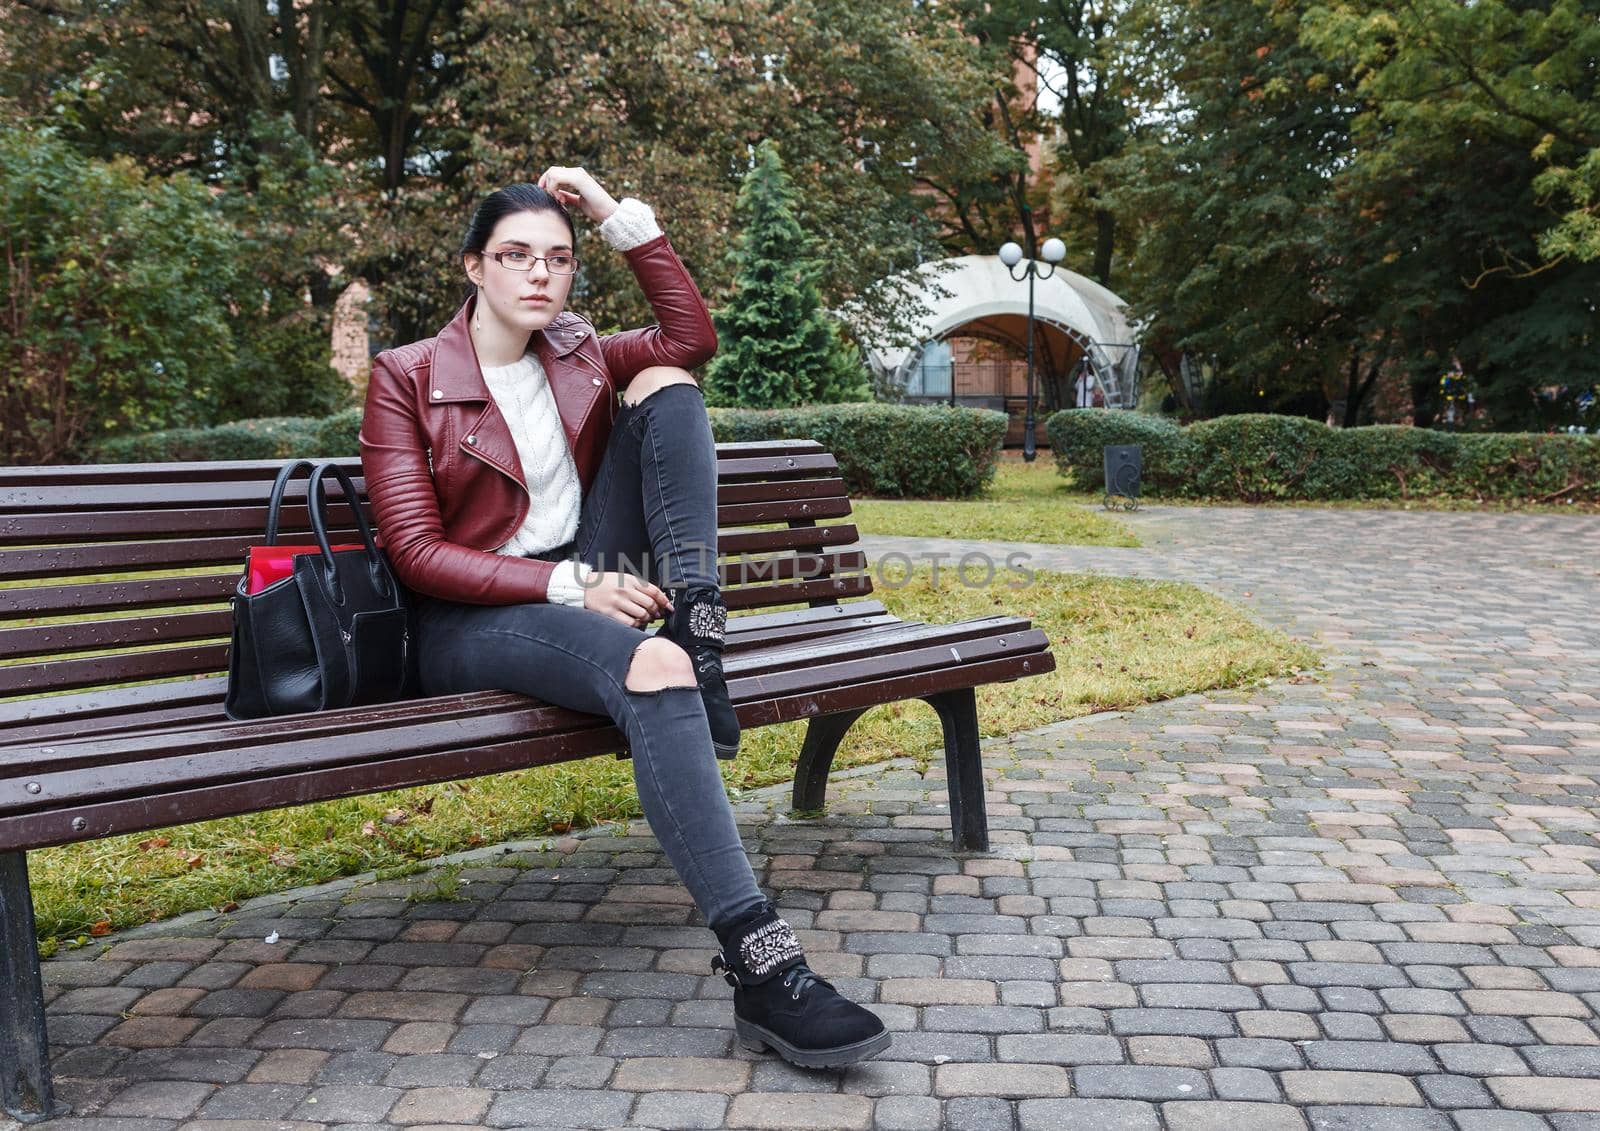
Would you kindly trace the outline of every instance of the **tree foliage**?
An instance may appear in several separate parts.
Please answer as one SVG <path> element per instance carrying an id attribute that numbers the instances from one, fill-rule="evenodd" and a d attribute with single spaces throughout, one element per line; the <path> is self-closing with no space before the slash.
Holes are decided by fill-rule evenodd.
<path id="1" fill-rule="evenodd" d="M 1204 409 L 1214 412 L 1285 411 L 1317 416 L 1342 401 L 1344 424 L 1355 424 L 1381 372 L 1409 383 L 1418 423 L 1428 424 L 1437 412 L 1440 375 L 1460 367 L 1476 400 L 1498 427 L 1545 427 L 1576 419 L 1580 396 L 1600 382 L 1595 336 L 1600 266 L 1582 256 L 1584 217 L 1552 201 L 1556 188 L 1570 189 L 1594 136 L 1593 60 L 1593 0 L 1559 0 L 1542 6 L 1414 0 L 1398 6 L 1364 1 L 1303 5 L 1276 0 L 1135 0 L 1129 33 L 1152 49 L 1137 98 L 1161 122 L 1114 162 L 1116 200 L 1141 218 L 1130 293 L 1151 339 L 1210 362 L 1218 375 Z M 1577 11 L 1585 7 L 1591 26 L 1580 32 Z"/>
<path id="2" fill-rule="evenodd" d="M 815 278 L 832 257 L 817 258 L 807 254 L 807 241 L 794 212 L 794 190 L 775 143 L 763 140 L 739 195 L 736 214 L 741 230 L 737 251 L 738 270 L 729 303 L 714 314 L 721 347 L 706 373 L 705 384 L 708 403 L 727 407 L 772 408 L 870 398 L 866 369 L 840 339 L 837 326 L 822 308 Z"/>
<path id="3" fill-rule="evenodd" d="M 53 133 L 0 129 L 0 232 L 5 243 L 0 308 L 6 345 L 0 367 L 0 461 L 23 464 L 65 462 L 84 444 L 109 433 L 208 422 L 236 364 L 228 305 L 238 274 L 233 230 L 204 187 L 191 177 L 153 178 L 127 158 L 108 162 L 85 158 Z"/>

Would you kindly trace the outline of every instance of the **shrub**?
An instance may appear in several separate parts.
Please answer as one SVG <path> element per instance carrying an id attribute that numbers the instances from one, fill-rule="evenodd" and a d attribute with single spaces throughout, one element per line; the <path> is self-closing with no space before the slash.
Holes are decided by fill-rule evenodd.
<path id="1" fill-rule="evenodd" d="M 1349 493 L 1356 484 L 1354 472 L 1334 430 L 1317 421 L 1299 417 L 1262 414 L 1238 414 L 1196 423 L 1186 430 L 1191 453 L 1188 493 L 1256 502 L 1278 499 L 1321 500 L 1354 497 Z"/>
<path id="2" fill-rule="evenodd" d="M 836 456 L 849 492 L 894 497 L 960 498 L 977 494 L 992 480 L 1007 421 L 1001 412 L 939 406 L 848 404 L 773 410 L 709 409 L 715 440 L 727 442 L 798 438 L 815 439 Z M 241 421 L 206 429 L 185 428 L 102 441 L 91 456 L 98 462 L 163 462 L 201 460 L 349 457 L 359 454 L 360 409 L 351 409 L 323 418 L 288 417 Z"/>
<path id="3" fill-rule="evenodd" d="M 1143 482 L 1153 494 L 1259 502 L 1273 499 L 1315 501 L 1436 497 L 1517 502 L 1600 501 L 1600 437 L 1564 434 L 1512 433 L 1449 433 L 1398 426 L 1335 429 L 1305 418 L 1252 414 L 1220 417 L 1180 429 L 1161 419 L 1113 410 L 1090 409 L 1055 412 L 1046 423 L 1059 473 L 1090 491 L 1103 489 L 1103 446 L 1135 442 L 1143 445 Z"/>
<path id="4" fill-rule="evenodd" d="M 316 430 L 316 446 L 320 455 L 331 457 L 359 456 L 359 433 L 363 412 L 360 407 L 346 410 L 323 419 Z"/>
<path id="5" fill-rule="evenodd" d="M 992 480 L 1007 422 L 1003 412 L 948 407 L 860 403 L 763 410 L 711 408 L 710 412 L 715 439 L 720 443 L 808 437 L 817 441 L 836 456 L 848 491 L 854 494 L 888 497 L 957 498 L 975 496 Z"/>
<path id="6" fill-rule="evenodd" d="M 181 174 L 164 180 L 148 176 L 126 157 L 102 162 L 80 155 L 52 129 L 0 128 L 0 230 L 5 233 L 5 255 L 0 260 L 0 333 L 7 341 L 0 379 L 0 462 L 47 463 L 71 460 L 96 439 L 119 432 L 210 422 L 210 408 L 235 363 L 227 307 L 239 273 L 232 230 L 200 180 Z"/>
<path id="7" fill-rule="evenodd" d="M 308 458 L 348 453 L 321 450 L 320 429 L 326 420 L 312 417 L 279 417 L 239 421 L 207 428 L 182 428 L 104 440 L 94 447 L 91 458 L 95 462 L 113 463 L 132 462 L 160 462 Z"/>
<path id="8" fill-rule="evenodd" d="M 1099 409 L 1065 409 L 1052 414 L 1046 421 L 1046 431 L 1058 471 L 1081 489 L 1098 492 L 1105 490 L 1103 448 L 1109 445 L 1137 444 L 1142 446 L 1142 483 L 1155 490 L 1176 493 L 1188 476 L 1188 443 L 1181 428 L 1164 418 L 1131 412 Z"/>

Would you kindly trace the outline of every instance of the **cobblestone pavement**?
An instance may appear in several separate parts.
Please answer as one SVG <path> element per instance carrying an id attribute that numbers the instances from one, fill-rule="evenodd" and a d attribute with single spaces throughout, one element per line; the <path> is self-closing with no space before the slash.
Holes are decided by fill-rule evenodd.
<path id="1" fill-rule="evenodd" d="M 134 931 L 45 963 L 59 1089 L 75 1116 L 49 1126 L 158 1131 L 174 1128 L 462 1125 L 679 1128 L 1088 1129 L 1429 1128 L 1489 1131 L 1600 1126 L 1600 518 L 1591 517 L 1159 508 L 1129 517 L 1147 543 L 1140 551 L 1023 545 L 1034 566 L 1196 580 L 1322 649 L 1329 668 L 1318 681 L 1202 695 L 990 740 L 992 852 L 951 851 L 940 781 L 902 761 L 839 777 L 825 819 L 785 820 L 778 790 L 739 804 L 750 853 L 824 974 L 880 1012 L 897 1036 L 885 1057 L 842 1073 L 805 1073 L 735 1047 L 726 987 L 706 969 L 711 942 L 644 828 L 476 853 L 459 874 L 461 901 L 428 900 L 432 880 L 330 885 Z M 938 550 L 960 557 L 961 543 L 873 539 L 868 552 Z"/>

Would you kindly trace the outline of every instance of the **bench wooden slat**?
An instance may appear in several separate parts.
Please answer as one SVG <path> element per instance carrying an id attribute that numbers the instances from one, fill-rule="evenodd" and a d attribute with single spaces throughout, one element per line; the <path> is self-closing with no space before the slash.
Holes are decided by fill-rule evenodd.
<path id="1" fill-rule="evenodd" d="M 0 515 L 0 545 L 45 545 L 68 542 L 103 542 L 111 538 L 147 541 L 173 537 L 242 534 L 261 538 L 266 525 L 268 509 L 264 501 L 256 505 L 212 508 L 156 509 L 117 511 L 78 511 Z M 303 502 L 280 508 L 280 527 L 286 531 L 301 532 L 310 530 L 309 510 Z M 355 525 L 350 507 L 341 500 L 328 506 L 329 523 L 346 529 Z"/>
<path id="2" fill-rule="evenodd" d="M 304 772 L 60 810 L 36 810 L 0 819 L 0 851 L 41 847 L 177 825 L 302 803 L 312 799 L 332 799 L 568 761 L 622 749 L 621 734 L 612 725 L 545 740 L 514 740 L 487 747 L 390 758 L 363 766 Z M 764 702 L 740 713 L 742 725 L 757 726 L 814 717 L 866 706 L 904 700 L 1053 670 L 1054 659 L 1047 651 L 1015 655 L 939 670 L 891 677 L 823 692 L 809 692 Z"/>
<path id="3" fill-rule="evenodd" d="M 250 547 L 263 543 L 261 531 L 252 534 L 156 541 L 100 543 L 58 547 L 0 550 L 0 579 L 43 579 L 108 572 L 186 568 L 244 562 Z M 330 527 L 330 541 L 337 544 L 358 541 L 355 527 Z M 281 542 L 295 545 L 303 535 L 306 544 L 315 544 L 307 532 L 284 529 Z M 0 609 L 4 608 L 4 598 L 0 595 Z"/>
<path id="4" fill-rule="evenodd" d="M 796 525 L 785 528 L 737 528 L 720 530 L 718 540 L 719 552 L 723 554 L 765 553 L 789 550 L 804 550 L 851 545 L 859 540 L 859 529 L 852 523 L 834 523 L 819 525 Z"/>
<path id="5" fill-rule="evenodd" d="M 231 615 L 225 611 L 208 611 L 152 617 L 127 617 L 16 628 L 0 628 L 0 659 L 54 655 L 127 645 L 195 640 L 228 635 L 231 631 Z M 96 587 L 89 591 L 100 604 L 80 603 L 81 587 L 64 586 L 4 592 L 19 594 L 18 607 L 45 617 L 72 611 L 130 610 L 136 603 L 122 598 L 131 588 L 146 587 L 138 603 L 147 606 L 214 602 L 233 593 L 237 575 L 215 575 L 214 584 L 170 586 L 145 582 L 90 583 Z M 812 579 L 867 568 L 862 550 L 762 557 L 718 564 L 722 586 L 742 586 L 740 608 L 793 601 L 790 590 L 769 590 L 767 583 L 803 578 Z"/>
<path id="6" fill-rule="evenodd" d="M 0 466 L 0 489 L 98 483 L 205 483 L 219 478 L 264 480 L 269 486 L 283 464 L 281 460 L 198 461 L 97 465 Z M 787 456 L 822 456 L 832 459 L 819 442 L 806 439 L 789 439 L 723 443 L 716 444 L 718 461 L 775 460 Z M 361 472 L 359 457 L 333 457 L 335 462 L 355 478 Z"/>
<path id="7" fill-rule="evenodd" d="M 79 613 L 92 613 L 226 601 L 241 575 L 238 567 L 232 572 L 171 577 L 153 576 L 146 578 L 0 590 L 0 617 L 45 617 Z"/>
<path id="8" fill-rule="evenodd" d="M 147 509 L 165 509 L 173 499 L 171 483 L 80 484 L 0 490 L 0 510 L 29 515 L 90 512 L 99 513 Z M 743 460 L 742 476 L 738 483 L 719 479 L 717 501 L 727 503 L 776 498 L 794 498 L 844 494 L 843 480 L 836 475 L 823 475 L 809 469 L 787 468 L 789 478 L 772 478 L 779 469 L 771 460 Z M 264 504 L 271 484 L 254 481 L 212 481 L 185 485 L 185 500 L 196 509 L 215 509 Z M 285 489 L 285 502 L 304 505 L 306 481 L 298 478 Z M 368 502 L 363 481 L 355 481 L 359 497 Z"/>
<path id="9" fill-rule="evenodd" d="M 731 699 L 738 705 L 791 678 L 825 685 L 847 662 L 868 661 L 880 673 L 943 666 L 993 648 L 1026 647 L 1016 639 L 1031 630 L 1027 621 L 1014 617 L 994 616 L 948 625 L 896 622 L 799 642 L 788 641 L 748 651 L 731 658 L 726 668 Z M 111 738 L 77 737 L 49 745 L 8 740 L 0 749 L 0 794 L 8 779 L 111 762 L 130 763 L 146 758 L 210 752 L 262 742 L 280 735 L 298 741 L 317 735 L 414 728 L 419 713 L 431 720 L 450 714 L 452 696 L 237 723 L 228 721 Z M 482 713 L 492 710 L 487 704 L 474 704 L 472 711 Z M 391 749 L 405 747 L 391 736 L 385 739 Z"/>
<path id="10" fill-rule="evenodd" d="M 100 656 L 0 665 L 0 696 L 34 695 L 49 691 L 73 690 L 109 683 L 188 675 L 208 674 L 227 669 L 227 642 L 194 648 L 157 648 Z M 836 601 L 869 593 L 872 587 L 870 574 L 863 573 L 804 581 L 786 581 L 727 589 L 722 598 L 730 611 L 812 600 Z"/>
<path id="11" fill-rule="evenodd" d="M 257 535 L 266 528 L 267 506 L 263 504 L 205 508 L 17 513 L 0 516 L 0 545 L 40 545 L 78 541 L 104 542 L 108 537 L 144 540 L 179 535 L 210 536 L 253 533 Z M 841 494 L 804 499 L 725 504 L 718 507 L 718 526 L 846 516 L 850 513 L 849 500 Z M 304 503 L 280 508 L 281 524 L 294 531 L 309 530 L 309 514 Z M 347 503 L 335 502 L 328 508 L 329 521 L 341 527 L 354 525 Z"/>
<path id="12" fill-rule="evenodd" d="M 65 745 L 55 757 L 17 766 L 20 755 L 38 752 L 14 748 L 1 751 L 0 818 L 24 810 L 66 805 L 76 807 L 115 797 L 135 797 L 147 792 L 257 778 L 267 772 L 290 772 L 387 759 L 398 751 L 426 753 L 456 746 L 486 744 L 516 736 L 561 735 L 575 730 L 611 726 L 607 719 L 523 699 L 523 706 L 511 712 L 482 712 L 441 703 L 421 719 L 382 709 L 360 709 L 273 720 L 262 726 L 228 725 L 182 735 L 160 735 Z M 942 643 L 900 653 L 891 669 L 869 656 L 777 670 L 744 680 L 736 704 L 855 685 L 866 679 L 925 674 L 1043 650 L 1047 642 L 1039 629 L 1023 629 L 964 642 L 965 660 L 950 660 Z M 405 745 L 395 746 L 395 725 L 405 727 Z"/>
<path id="13" fill-rule="evenodd" d="M 201 640 L 231 635 L 232 613 L 224 609 L 207 612 L 170 614 L 146 617 L 131 617 L 6 629 L 0 629 L 0 659 L 34 656 L 66 655 L 71 653 L 133 645 L 143 642 L 160 643 Z"/>
<path id="14" fill-rule="evenodd" d="M 228 643 L 219 643 L 207 646 L 144 650 L 130 653 L 0 666 L 0 695 L 37 694 L 44 691 L 69 690 L 108 683 L 196 674 L 209 674 L 226 669 Z"/>
<path id="15" fill-rule="evenodd" d="M 212 676 L 132 687 L 108 687 L 92 691 L 0 701 L 0 721 L 7 743 L 140 730 L 193 715 L 198 723 L 223 719 L 220 705 L 227 678 Z M 746 614 L 729 620 L 727 649 L 730 659 L 740 651 L 771 640 L 794 639 L 847 631 L 859 625 L 893 621 L 879 601 L 869 599 L 834 605 Z"/>

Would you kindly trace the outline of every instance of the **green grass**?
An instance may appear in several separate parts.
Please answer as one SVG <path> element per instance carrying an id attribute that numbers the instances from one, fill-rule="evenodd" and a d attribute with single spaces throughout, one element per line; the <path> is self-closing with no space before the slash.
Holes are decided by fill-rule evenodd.
<path id="1" fill-rule="evenodd" d="M 223 909 L 252 896 L 368 871 L 404 876 L 422 859 L 500 841 L 547 835 L 639 816 L 629 762 L 595 757 L 575 763 L 293 808 L 72 845 L 29 854 L 39 935 L 47 951 L 133 924 L 206 908 Z M 985 737 L 1210 688 L 1240 686 L 1315 666 L 1311 651 L 1255 624 L 1241 610 L 1193 586 L 1034 571 L 1031 585 L 1001 573 L 989 588 L 968 588 L 946 568 L 935 587 L 925 566 L 878 586 L 875 595 L 899 617 L 938 623 L 996 613 L 1024 615 L 1048 633 L 1058 665 L 1053 673 L 977 689 L 979 721 Z M 927 764 L 942 756 L 942 737 L 932 708 L 914 700 L 875 708 L 856 722 L 839 751 L 837 769 L 909 756 Z M 803 722 L 747 730 L 738 760 L 722 768 L 729 788 L 743 790 L 788 781 L 805 731 Z M 453 872 L 416 898 L 451 899 L 458 893 Z"/>
<path id="2" fill-rule="evenodd" d="M 966 500 L 909 500 L 866 498 L 852 499 L 852 521 L 869 534 L 1128 547 L 1140 545 L 1132 530 L 1103 511 L 1084 506 L 1100 502 L 1071 487 L 1057 472 L 1046 451 L 1032 464 L 1005 458 L 997 466 L 995 479 L 981 498 Z"/>

